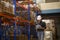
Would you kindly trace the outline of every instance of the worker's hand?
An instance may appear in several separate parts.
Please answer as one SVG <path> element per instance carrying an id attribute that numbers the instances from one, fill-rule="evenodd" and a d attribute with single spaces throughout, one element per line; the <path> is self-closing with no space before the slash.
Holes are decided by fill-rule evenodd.
<path id="1" fill-rule="evenodd" d="M 42 27 L 40 27 L 40 29 L 45 29 Z"/>

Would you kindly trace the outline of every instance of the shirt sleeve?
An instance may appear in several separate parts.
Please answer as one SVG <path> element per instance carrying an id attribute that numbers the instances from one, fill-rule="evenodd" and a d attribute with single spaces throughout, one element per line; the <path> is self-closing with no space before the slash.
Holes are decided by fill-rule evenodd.
<path id="1" fill-rule="evenodd" d="M 46 28 L 46 23 L 44 22 L 42 22 L 41 26 L 45 28 Z"/>

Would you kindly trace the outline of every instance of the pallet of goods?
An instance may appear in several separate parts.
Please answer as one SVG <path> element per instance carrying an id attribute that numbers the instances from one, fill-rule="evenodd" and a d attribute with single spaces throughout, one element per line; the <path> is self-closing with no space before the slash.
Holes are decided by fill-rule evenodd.
<path id="1" fill-rule="evenodd" d="M 2 6 L 1 4 L 3 12 L 8 12 L 6 13 L 14 14 L 14 9 L 12 0 L 11 1 L 9 0 L 2 0 L 1 2 Z"/>

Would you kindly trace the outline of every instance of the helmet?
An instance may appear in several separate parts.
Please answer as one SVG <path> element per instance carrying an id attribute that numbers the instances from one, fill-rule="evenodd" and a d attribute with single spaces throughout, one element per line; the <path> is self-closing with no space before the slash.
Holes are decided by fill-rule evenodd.
<path id="1" fill-rule="evenodd" d="M 38 15 L 37 18 L 37 20 L 41 20 L 42 19 L 41 15 Z"/>

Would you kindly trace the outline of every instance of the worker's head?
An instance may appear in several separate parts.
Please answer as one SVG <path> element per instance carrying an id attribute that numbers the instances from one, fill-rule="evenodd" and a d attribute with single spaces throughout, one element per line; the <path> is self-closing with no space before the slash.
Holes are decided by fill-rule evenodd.
<path id="1" fill-rule="evenodd" d="M 41 21 L 42 19 L 41 15 L 38 15 L 37 17 L 37 21 Z"/>

